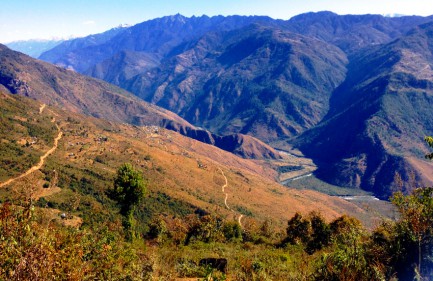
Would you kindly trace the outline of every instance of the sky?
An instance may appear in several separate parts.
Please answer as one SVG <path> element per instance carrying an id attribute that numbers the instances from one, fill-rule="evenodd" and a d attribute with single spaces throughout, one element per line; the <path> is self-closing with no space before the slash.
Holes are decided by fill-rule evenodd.
<path id="1" fill-rule="evenodd" d="M 66 0 L 8 0 L 1 3 L 0 16 L 0 43 L 6 43 L 19 40 L 81 37 L 102 32 L 122 24 L 133 25 L 151 19 L 179 13 L 188 17 L 206 15 L 264 15 L 279 19 L 288 19 L 296 15 L 308 12 L 331 11 L 341 15 L 348 14 L 380 14 L 384 15 L 393 14 L 416 15 L 424 16 L 433 15 L 433 1 L 429 0 L 295 0 Z"/>

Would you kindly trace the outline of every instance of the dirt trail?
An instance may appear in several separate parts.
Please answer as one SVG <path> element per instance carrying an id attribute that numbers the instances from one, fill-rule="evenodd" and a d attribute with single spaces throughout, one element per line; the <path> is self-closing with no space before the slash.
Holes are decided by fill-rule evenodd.
<path id="1" fill-rule="evenodd" d="M 225 193 L 225 198 L 224 203 L 227 209 L 235 213 L 235 211 L 230 208 L 227 202 L 228 198 L 228 193 L 225 192 L 225 188 L 228 186 L 228 182 L 227 178 L 221 168 L 218 168 L 225 180 L 225 184 L 223 185 L 222 186 L 222 191 L 224 195 Z M 240 216 L 238 218 L 238 222 L 241 228 L 243 228 L 241 221 L 243 217 L 243 216 L 241 213 Z"/>
<path id="2" fill-rule="evenodd" d="M 39 114 L 43 114 L 42 113 L 46 106 L 46 104 L 42 104 L 39 109 Z"/>
<path id="3" fill-rule="evenodd" d="M 223 185 L 222 186 L 222 191 L 225 195 L 225 198 L 224 203 L 227 209 L 233 211 L 228 205 L 227 202 L 228 197 L 228 193 L 225 192 L 225 189 L 228 185 L 228 181 L 223 171 L 219 168 L 220 171 L 225 180 L 225 184 Z"/>
<path id="4" fill-rule="evenodd" d="M 238 222 L 241 228 L 243 228 L 241 221 L 243 217 L 243 214 L 241 214 L 238 218 Z"/>
<path id="5" fill-rule="evenodd" d="M 54 143 L 53 147 L 40 157 L 40 160 L 38 164 L 32 167 L 27 171 L 19 176 L 15 178 L 10 179 L 4 183 L 0 183 L 0 188 L 1 188 L 17 180 L 29 175 L 30 174 L 35 171 L 40 169 L 44 164 L 45 163 L 45 159 L 54 152 L 57 148 L 59 140 L 61 139 L 63 134 L 62 133 L 58 125 L 56 123 L 56 126 L 58 130 L 58 134 L 56 138 L 54 139 Z"/>

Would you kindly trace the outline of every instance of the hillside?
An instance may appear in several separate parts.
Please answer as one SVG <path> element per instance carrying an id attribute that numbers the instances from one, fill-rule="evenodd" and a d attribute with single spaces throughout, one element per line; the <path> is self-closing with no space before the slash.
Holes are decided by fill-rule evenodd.
<path id="1" fill-rule="evenodd" d="M 0 192 L 3 198 L 11 198 L 22 188 L 28 188 L 29 182 L 33 183 L 30 194 L 37 200 L 47 205 L 81 218 L 85 224 L 101 219 L 109 214 L 114 206 L 113 202 L 108 199 L 106 192 L 112 183 L 117 167 L 126 162 L 131 163 L 143 173 L 149 187 L 149 198 L 145 200 L 139 212 L 144 223 L 160 212 L 170 214 L 192 213 L 197 208 L 228 218 L 244 215 L 243 221 L 272 219 L 282 224 L 297 211 L 304 213 L 319 209 L 327 219 L 332 219 L 345 212 L 364 218 L 365 211 L 344 200 L 311 191 L 301 191 L 289 189 L 274 182 L 275 171 L 258 165 L 250 160 L 243 159 L 209 145 L 184 137 L 177 133 L 153 126 L 138 127 L 120 124 L 66 112 L 27 98 L 8 94 L 2 88 L 0 99 L 4 129 L 1 138 L 2 153 L 0 160 L 3 168 L 0 177 Z M 6 180 L 16 178 L 38 162 L 38 158 L 54 145 L 53 140 L 62 131 L 58 144 L 40 168 L 27 176 L 5 184 Z M 78 204 L 73 207 L 68 203 L 72 200 Z M 225 191 L 220 190 L 226 181 L 227 185 Z M 226 200 L 224 191 L 229 195 Z"/>
<path id="2" fill-rule="evenodd" d="M 370 190 L 385 198 L 389 196 L 393 186 L 398 189 L 395 173 L 399 174 L 405 183 L 403 187 L 409 189 L 410 185 L 423 186 L 432 184 L 429 175 L 433 170 L 433 165 L 422 160 L 428 151 L 423 140 L 424 136 L 433 134 L 431 107 L 433 103 L 432 81 L 433 77 L 432 64 L 433 39 L 431 35 L 433 30 L 433 24 L 426 24 L 412 30 L 408 35 L 388 44 L 356 55 L 348 67 L 349 71 L 346 79 L 331 97 L 329 113 L 317 127 L 307 132 L 298 139 L 297 143 L 307 155 L 320 161 L 318 174 L 323 178 L 337 184 Z M 425 167 L 419 170 L 419 165 Z"/>
<path id="3" fill-rule="evenodd" d="M 8 279 L 19 276 L 31 280 L 38 276 L 82 279 L 114 279 L 150 280 L 151 276 L 161 278 L 203 278 L 210 275 L 200 261 L 209 257 L 228 260 L 227 277 L 235 279 L 256 274 L 278 280 L 288 275 L 296 278 L 319 272 L 324 254 L 332 254 L 342 247 L 353 247 L 353 241 L 363 249 L 374 241 L 356 219 L 340 214 L 351 214 L 372 225 L 376 225 L 379 219 L 361 203 L 359 207 L 345 200 L 311 191 L 294 190 L 277 184 L 272 180 L 275 172 L 212 146 L 184 137 L 177 133 L 154 126 L 139 127 L 111 122 L 61 110 L 22 96 L 10 94 L 4 87 L 0 87 L 1 126 L 0 139 L 0 163 L 30 161 L 22 156 L 30 151 L 33 155 L 33 168 L 23 167 L 7 168 L 0 178 L 0 191 L 1 231 L 0 250 L 2 268 L 1 275 Z M 118 206 L 108 195 L 119 165 L 126 162 L 132 163 L 146 181 L 147 195 L 134 211 L 136 239 L 127 239 Z M 315 232 L 303 238 L 303 245 L 288 241 L 290 232 L 284 231 L 295 212 L 303 214 L 302 221 L 314 221 L 330 229 L 338 223 L 355 232 L 357 240 L 334 242 L 311 248 L 309 240 L 317 234 L 317 227 L 310 228 Z M 253 266 L 243 267 L 245 263 L 259 264 L 262 269 L 258 272 Z M 345 232 L 331 231 L 325 241 Z M 215 270 L 210 276 L 227 276 Z M 32 258 L 36 255 L 47 257 L 43 261 Z M 389 266 L 392 274 L 396 270 L 393 263 Z M 376 241 L 370 249 L 378 250 Z"/>
<path id="4" fill-rule="evenodd" d="M 102 117 L 114 121 L 132 123 L 135 119 L 144 124 L 161 124 L 166 120 L 171 120 L 178 123 L 187 125 L 188 123 L 174 114 L 168 111 L 146 103 L 127 92 L 111 85 L 107 83 L 83 76 L 79 74 L 29 57 L 23 54 L 13 51 L 0 44 L 0 84 L 4 85 L 11 93 L 23 95 L 40 101 L 49 105 L 54 105 L 70 111 L 82 113 L 98 117 Z"/>
<path id="5" fill-rule="evenodd" d="M 226 136 L 235 140 L 234 144 L 230 147 L 219 141 L 213 140 L 223 138 L 213 134 L 212 140 L 202 139 L 201 135 L 211 135 L 206 130 L 196 128 L 172 112 L 148 103 L 121 89 L 105 82 L 81 75 L 75 72 L 51 65 L 11 50 L 4 46 L 0 45 L 0 83 L 13 93 L 30 97 L 50 105 L 54 105 L 70 111 L 81 113 L 118 122 L 124 122 L 136 125 L 155 125 L 172 129 L 183 133 L 198 140 L 215 145 L 245 157 L 268 158 L 279 158 L 278 154 L 269 146 L 254 138 L 240 135 Z M 244 139 L 248 140 L 244 145 Z"/>

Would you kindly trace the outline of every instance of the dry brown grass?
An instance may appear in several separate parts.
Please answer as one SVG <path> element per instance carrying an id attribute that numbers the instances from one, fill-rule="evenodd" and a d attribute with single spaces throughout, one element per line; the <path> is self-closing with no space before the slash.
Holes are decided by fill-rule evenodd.
<path id="1" fill-rule="evenodd" d="M 113 177 L 116 170 L 122 163 L 129 162 L 142 171 L 147 180 L 150 192 L 164 192 L 170 196 L 224 217 L 236 219 L 243 212 L 245 216 L 243 220 L 247 221 L 252 219 L 261 221 L 271 219 L 278 221 L 282 227 L 295 212 L 307 213 L 314 211 L 320 211 L 326 219 L 331 220 L 343 214 L 358 216 L 364 214 L 363 210 L 347 201 L 312 191 L 303 191 L 287 188 L 278 184 L 275 180 L 277 176 L 276 171 L 258 161 L 246 160 L 212 146 L 184 137 L 177 133 L 156 127 L 139 127 L 123 124 L 119 124 L 71 113 L 67 113 L 48 106 L 42 113 L 55 115 L 63 134 L 56 151 L 48 157 L 57 165 L 72 164 L 95 171 L 107 177 Z M 42 188 L 44 174 L 35 172 L 33 182 L 35 186 L 37 198 L 45 196 L 56 196 L 57 188 L 46 190 Z M 224 180 L 219 168 L 223 171 L 229 183 L 224 192 L 228 193 L 228 204 L 236 213 L 229 211 L 224 204 L 225 195 L 221 191 Z M 39 110 L 39 105 L 35 105 L 35 110 Z M 105 161 L 95 161 L 99 157 Z M 107 140 L 100 140 L 103 135 Z"/>
<path id="2" fill-rule="evenodd" d="M 420 158 L 411 157 L 406 159 L 409 161 L 409 162 L 418 173 L 422 176 L 425 186 L 429 186 L 433 184 L 433 162 L 419 159 Z"/>

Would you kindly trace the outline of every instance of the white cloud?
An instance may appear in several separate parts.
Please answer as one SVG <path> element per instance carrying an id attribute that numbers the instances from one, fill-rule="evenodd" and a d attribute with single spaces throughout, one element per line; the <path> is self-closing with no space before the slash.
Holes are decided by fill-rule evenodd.
<path id="1" fill-rule="evenodd" d="M 93 20 L 88 20 L 81 23 L 84 25 L 94 25 L 96 22 Z"/>

